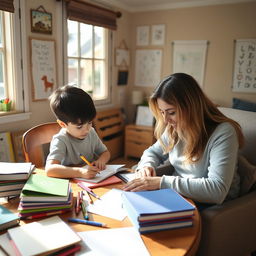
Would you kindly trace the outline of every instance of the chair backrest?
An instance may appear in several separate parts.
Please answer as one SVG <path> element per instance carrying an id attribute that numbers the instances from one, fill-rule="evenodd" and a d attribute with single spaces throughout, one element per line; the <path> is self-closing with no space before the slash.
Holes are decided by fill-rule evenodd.
<path id="1" fill-rule="evenodd" d="M 24 133 L 22 139 L 22 144 L 26 162 L 32 162 L 36 167 L 40 168 L 45 166 L 45 160 L 47 156 L 46 153 L 49 147 L 49 143 L 51 142 L 53 135 L 57 134 L 61 128 L 57 122 L 49 122 L 51 123 L 46 123 L 38 125 L 34 127 L 33 127 Z"/>
<path id="2" fill-rule="evenodd" d="M 246 157 L 247 160 L 253 164 L 256 164 L 255 152 L 256 140 L 256 112 L 245 111 L 236 109 L 229 108 L 219 107 L 219 110 L 228 117 L 238 122 L 240 125 L 242 129 L 245 139 L 245 144 L 243 148 L 241 150 L 241 154 Z"/>

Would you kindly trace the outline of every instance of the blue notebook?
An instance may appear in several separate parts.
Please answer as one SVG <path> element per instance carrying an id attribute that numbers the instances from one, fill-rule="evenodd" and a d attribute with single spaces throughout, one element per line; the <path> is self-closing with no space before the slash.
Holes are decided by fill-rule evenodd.
<path id="1" fill-rule="evenodd" d="M 0 231 L 18 225 L 19 221 L 19 217 L 8 209 L 2 205 L 0 205 Z"/>
<path id="2" fill-rule="evenodd" d="M 158 190 L 149 191 L 129 192 L 122 192 L 123 205 L 129 215 L 133 216 L 133 219 L 137 219 L 139 223 L 140 222 L 147 221 L 164 220 L 182 218 L 191 217 L 194 213 L 195 207 L 188 201 L 174 190 L 172 189 L 162 189 Z"/>

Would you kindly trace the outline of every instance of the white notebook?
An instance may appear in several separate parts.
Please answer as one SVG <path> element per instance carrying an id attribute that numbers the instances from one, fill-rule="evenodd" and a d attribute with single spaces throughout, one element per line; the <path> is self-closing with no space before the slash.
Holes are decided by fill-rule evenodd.
<path id="1" fill-rule="evenodd" d="M 8 233 L 11 239 L 14 243 L 21 255 L 47 255 L 54 252 L 66 247 L 77 243 L 81 241 L 80 237 L 63 221 L 58 216 L 54 216 L 40 221 L 22 225 L 18 227 L 14 228 L 8 229 Z"/>
<path id="2" fill-rule="evenodd" d="M 124 164 L 120 165 L 106 165 L 106 169 L 97 174 L 94 178 L 90 179 L 80 178 L 75 178 L 74 180 L 86 181 L 88 182 L 97 183 L 117 173 L 122 171 L 127 170 L 127 168 L 123 168 Z M 85 165 L 84 168 L 86 167 Z"/>

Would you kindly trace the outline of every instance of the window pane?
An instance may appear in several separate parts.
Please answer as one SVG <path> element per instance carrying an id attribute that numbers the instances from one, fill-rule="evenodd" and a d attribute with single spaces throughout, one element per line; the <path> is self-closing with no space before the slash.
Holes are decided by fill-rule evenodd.
<path id="1" fill-rule="evenodd" d="M 80 72 L 81 76 L 81 82 L 80 87 L 87 92 L 93 92 L 93 78 L 92 65 L 92 61 L 90 60 L 81 60 L 81 68 Z"/>
<path id="2" fill-rule="evenodd" d="M 5 97 L 5 91 L 3 77 L 3 55 L 4 54 L 0 53 L 0 99 L 4 99 Z"/>
<path id="3" fill-rule="evenodd" d="M 94 63 L 95 67 L 94 80 L 94 86 L 93 95 L 95 98 L 96 99 L 102 99 L 106 97 L 107 95 L 106 86 L 103 85 L 105 84 L 107 79 L 106 80 L 105 67 L 104 69 L 105 64 L 104 61 L 95 61 Z"/>
<path id="4" fill-rule="evenodd" d="M 68 56 L 73 57 L 77 57 L 78 55 L 78 24 L 77 22 L 68 20 L 68 52 Z"/>
<path id="5" fill-rule="evenodd" d="M 104 48 L 104 43 L 105 45 L 104 38 L 104 31 L 105 29 L 101 27 L 94 27 L 94 35 L 95 45 L 94 50 L 95 58 L 99 58 L 101 59 L 105 57 Z"/>
<path id="6" fill-rule="evenodd" d="M 93 45 L 92 36 L 92 25 L 88 25 L 86 24 L 80 23 L 80 41 L 81 57 L 86 58 L 92 58 L 92 43 Z"/>
<path id="7" fill-rule="evenodd" d="M 0 11 L 0 47 L 3 47 L 2 43 L 3 45 L 3 37 L 2 32 L 3 34 L 2 28 L 3 24 L 2 23 L 2 11 Z"/>
<path id="8" fill-rule="evenodd" d="M 77 85 L 79 81 L 78 80 L 78 61 L 75 59 L 73 59 L 69 58 L 68 61 L 68 83 L 71 84 L 75 84 Z"/>

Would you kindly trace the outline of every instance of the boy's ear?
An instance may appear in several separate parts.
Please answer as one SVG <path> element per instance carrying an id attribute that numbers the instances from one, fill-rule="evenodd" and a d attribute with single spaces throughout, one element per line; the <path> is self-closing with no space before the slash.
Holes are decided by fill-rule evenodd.
<path id="1" fill-rule="evenodd" d="M 57 122 L 61 127 L 62 128 L 66 128 L 67 124 L 66 126 L 66 123 L 58 119 L 57 118 Z"/>

